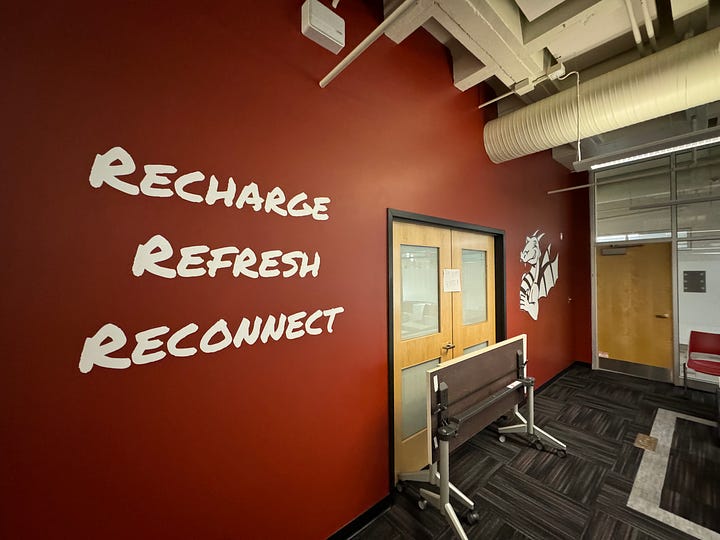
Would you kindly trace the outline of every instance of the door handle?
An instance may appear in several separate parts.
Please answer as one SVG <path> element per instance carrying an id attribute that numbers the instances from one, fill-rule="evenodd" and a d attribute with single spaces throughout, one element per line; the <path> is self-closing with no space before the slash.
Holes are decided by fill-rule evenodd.
<path id="1" fill-rule="evenodd" d="M 655 314 L 655 317 L 658 318 L 662 319 L 666 319 L 670 318 L 670 315 L 667 313 L 663 313 L 665 314 Z"/>
<path id="2" fill-rule="evenodd" d="M 444 345 L 443 344 L 442 349 L 446 352 L 455 348 L 455 344 L 451 343 L 448 343 Z"/>

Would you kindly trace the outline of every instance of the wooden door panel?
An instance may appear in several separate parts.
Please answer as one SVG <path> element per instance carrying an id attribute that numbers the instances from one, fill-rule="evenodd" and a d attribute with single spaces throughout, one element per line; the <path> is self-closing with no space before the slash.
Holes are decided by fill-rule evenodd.
<path id="1" fill-rule="evenodd" d="M 471 232 L 452 230 L 452 261 L 453 267 L 461 270 L 461 292 L 453 293 L 453 342 L 455 346 L 455 356 L 461 356 L 466 348 L 477 346 L 485 342 L 491 346 L 496 340 L 495 305 L 495 284 L 494 239 L 490 236 Z M 469 265 L 480 266 L 480 261 L 484 259 L 484 316 L 477 317 L 485 320 L 476 320 L 475 316 L 480 314 L 473 309 L 465 309 L 464 301 L 473 301 L 471 293 L 478 285 L 471 280 L 481 277 L 478 271 L 470 271 Z M 465 320 L 467 315 L 474 317 L 469 321 Z"/>
<path id="2" fill-rule="evenodd" d="M 442 292 L 441 283 L 442 269 L 450 267 L 451 257 L 451 235 L 449 230 L 437 227 L 424 226 L 396 221 L 393 225 L 393 274 L 394 358 L 393 362 L 394 368 L 395 473 L 418 470 L 427 465 L 426 429 L 404 436 L 401 429 L 403 417 L 402 375 L 404 369 L 435 359 L 445 360 L 452 358 L 454 351 L 442 349 L 452 340 L 452 294 Z M 417 301 L 406 287 L 403 291 L 403 263 L 401 255 L 403 245 L 437 248 L 437 276 L 436 283 L 438 299 L 436 308 L 428 301 Z M 423 336 L 402 338 L 403 316 L 407 324 L 415 316 L 424 318 L 438 316 L 438 331 Z M 416 262 L 407 260 L 406 265 Z"/>
<path id="3" fill-rule="evenodd" d="M 602 248 L 598 247 L 596 256 L 597 278 L 598 350 L 613 359 L 672 369 L 673 334 L 671 245 L 667 242 L 627 247 L 624 255 L 602 255 Z"/>

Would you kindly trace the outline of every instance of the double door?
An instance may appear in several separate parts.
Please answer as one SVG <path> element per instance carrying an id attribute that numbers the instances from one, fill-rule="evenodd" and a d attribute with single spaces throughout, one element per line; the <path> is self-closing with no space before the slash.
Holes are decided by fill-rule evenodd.
<path id="1" fill-rule="evenodd" d="M 496 342 L 494 237 L 486 234 L 407 222 L 395 221 L 393 225 L 393 319 L 394 425 L 395 473 L 419 470 L 428 464 L 426 394 L 425 371 L 441 363 L 492 344 Z"/>

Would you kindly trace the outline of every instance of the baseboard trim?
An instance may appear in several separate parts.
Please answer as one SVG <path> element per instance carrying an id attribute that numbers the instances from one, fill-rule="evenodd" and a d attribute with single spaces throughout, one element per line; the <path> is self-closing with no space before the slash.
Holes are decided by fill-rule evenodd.
<path id="1" fill-rule="evenodd" d="M 687 384 L 688 388 L 705 392 L 711 392 L 711 393 L 716 391 L 720 392 L 720 389 L 718 388 L 718 384 L 700 380 L 688 377 Z M 682 377 L 681 377 L 679 386 L 683 386 L 683 381 Z"/>
<path id="2" fill-rule="evenodd" d="M 615 372 L 660 382 L 672 383 L 672 370 L 670 369 L 608 358 L 600 357 L 597 365 L 598 369 Z"/>
<path id="3" fill-rule="evenodd" d="M 345 540 L 356 534 L 378 517 L 384 512 L 391 507 L 392 501 L 392 497 L 389 493 L 381 500 L 328 538 L 328 540 Z"/>

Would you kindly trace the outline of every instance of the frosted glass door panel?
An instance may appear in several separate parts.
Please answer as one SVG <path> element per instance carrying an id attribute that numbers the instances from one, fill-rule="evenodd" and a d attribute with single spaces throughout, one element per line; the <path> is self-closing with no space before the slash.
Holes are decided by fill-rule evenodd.
<path id="1" fill-rule="evenodd" d="M 463 349 L 463 354 L 466 354 L 478 351 L 485 348 L 489 345 L 487 341 L 482 342 Z"/>
<path id="2" fill-rule="evenodd" d="M 426 371 L 438 366 L 441 360 L 437 358 L 402 370 L 402 422 L 401 437 L 405 439 L 425 428 L 427 423 L 426 396 Z"/>
<path id="3" fill-rule="evenodd" d="M 438 248 L 422 246 L 401 245 L 401 280 L 402 298 L 401 339 L 409 339 L 439 333 L 439 277 Z"/>
<path id="4" fill-rule="evenodd" d="M 462 316 L 464 325 L 476 324 L 487 320 L 487 286 L 486 253 L 485 251 L 467 249 L 462 249 L 462 276 L 461 280 L 462 290 Z"/>

